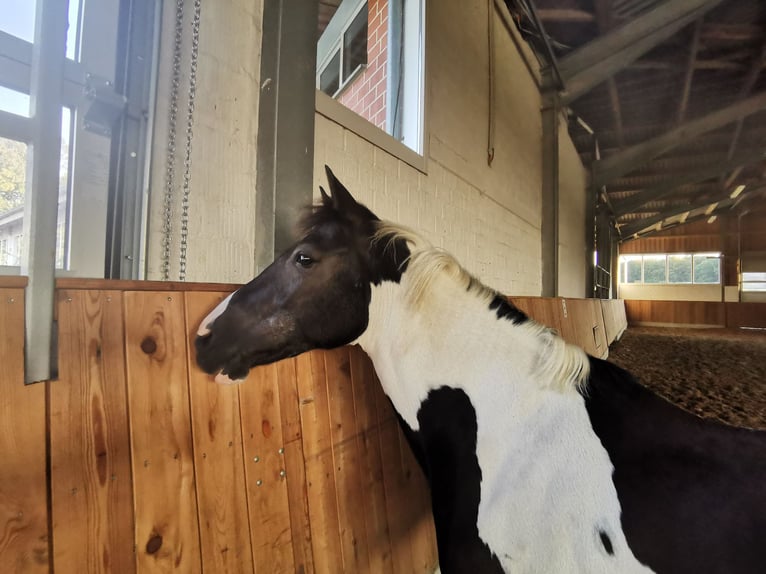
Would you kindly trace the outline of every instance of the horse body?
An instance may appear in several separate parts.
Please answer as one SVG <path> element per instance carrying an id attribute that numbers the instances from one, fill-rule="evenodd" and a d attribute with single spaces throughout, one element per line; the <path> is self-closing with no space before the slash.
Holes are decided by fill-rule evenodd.
<path id="1" fill-rule="evenodd" d="M 703 421 L 655 396 L 618 367 L 591 357 L 532 320 L 465 272 L 450 255 L 434 249 L 416 235 L 385 223 L 353 199 L 328 169 L 332 197 L 322 190 L 323 202 L 304 221 L 303 237 L 254 280 L 221 303 L 201 324 L 195 344 L 198 364 L 220 382 L 234 382 L 245 377 L 249 368 L 315 348 L 329 348 L 357 341 L 369 355 L 430 484 L 441 571 L 445 574 L 660 572 L 676 574 L 711 572 L 738 574 L 761 572 L 766 564 L 766 433 L 732 428 Z"/>
<path id="2" fill-rule="evenodd" d="M 611 477 L 612 464 L 592 429 L 582 396 L 577 391 L 574 379 L 563 385 L 551 385 L 548 375 L 561 370 L 587 375 L 587 356 L 579 349 L 566 344 L 530 321 L 515 322 L 498 316 L 486 294 L 469 290 L 446 274 L 438 275 L 428 287 L 428 296 L 417 302 L 412 294 L 421 273 L 429 274 L 428 263 L 419 269 L 416 252 L 400 283 L 386 282 L 372 289 L 369 326 L 357 341 L 370 356 L 385 391 L 412 434 L 432 486 L 437 539 L 450 541 L 439 553 L 443 572 L 649 572 L 633 556 L 620 527 L 620 507 Z M 460 507 L 457 522 L 453 516 L 439 517 L 439 509 Z M 460 444 L 471 433 L 476 437 L 472 449 Z M 493 570 L 481 569 L 482 564 L 492 564 L 491 555 L 498 561 Z M 465 472 L 474 459 L 480 472 Z M 607 537 L 611 552 L 606 549 L 601 537 Z"/>

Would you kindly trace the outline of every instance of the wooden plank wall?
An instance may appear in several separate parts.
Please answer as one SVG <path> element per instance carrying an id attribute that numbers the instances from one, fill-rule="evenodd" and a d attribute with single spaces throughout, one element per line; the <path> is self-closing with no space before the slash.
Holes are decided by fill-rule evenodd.
<path id="1" fill-rule="evenodd" d="M 623 300 L 576 299 L 531 297 L 510 297 L 511 302 L 537 321 L 557 330 L 565 340 L 579 346 L 595 357 L 604 358 L 608 356 L 609 345 L 620 336 L 627 326 Z"/>
<path id="2" fill-rule="evenodd" d="M 739 327 L 766 328 L 766 303 L 679 301 L 625 300 L 625 308 L 629 325 L 666 325 L 739 328 Z"/>
<path id="3" fill-rule="evenodd" d="M 218 386 L 194 366 L 192 333 L 201 319 L 227 293 L 212 291 L 82 289 L 71 283 L 56 292 L 60 332 L 59 381 L 28 386 L 23 385 L 23 288 L 0 288 L 0 331 L 7 335 L 0 339 L 0 445 L 0 571 L 75 573 L 91 572 L 336 573 L 431 573 L 437 560 L 428 489 L 366 355 L 356 347 L 314 352 L 254 370 L 245 385 Z"/>

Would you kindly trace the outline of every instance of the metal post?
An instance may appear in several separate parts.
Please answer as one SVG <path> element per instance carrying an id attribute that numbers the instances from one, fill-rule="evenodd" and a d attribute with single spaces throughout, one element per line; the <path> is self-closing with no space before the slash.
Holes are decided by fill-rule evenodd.
<path id="1" fill-rule="evenodd" d="M 257 215 L 256 238 L 256 272 L 260 271 L 270 264 L 275 256 L 292 242 L 291 231 L 301 208 L 311 201 L 313 194 L 313 177 L 316 53 L 316 33 L 319 3 L 302 0 L 270 0 L 264 4 L 261 67 L 261 89 L 259 108 L 256 211 Z"/>
<path id="2" fill-rule="evenodd" d="M 542 215 L 541 227 L 542 267 L 542 284 L 541 295 L 545 297 L 554 297 L 558 295 L 559 215 L 559 147 L 558 136 L 560 103 L 558 94 L 552 88 L 543 92 L 542 125 Z"/>
<path id="3" fill-rule="evenodd" d="M 65 58 L 69 0 L 37 0 L 37 14 L 33 52 L 31 84 L 32 139 L 28 162 L 24 220 L 24 242 L 22 254 L 21 273 L 28 276 L 26 299 L 25 360 L 25 380 L 27 384 L 56 378 L 53 319 L 55 280 L 55 253 L 57 222 L 61 137 L 63 75 Z"/>

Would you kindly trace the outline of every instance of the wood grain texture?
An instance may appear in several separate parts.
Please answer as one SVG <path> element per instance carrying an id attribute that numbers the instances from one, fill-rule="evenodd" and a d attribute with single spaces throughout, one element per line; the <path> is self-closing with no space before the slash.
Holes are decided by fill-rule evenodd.
<path id="1" fill-rule="evenodd" d="M 610 345 L 619 338 L 627 327 L 627 319 L 625 313 L 625 302 L 621 299 L 601 299 L 602 313 L 607 344 Z"/>
<path id="2" fill-rule="evenodd" d="M 217 385 L 211 377 L 197 367 L 194 358 L 194 341 L 197 325 L 228 293 L 213 293 L 188 292 L 185 296 L 188 353 L 189 393 L 191 404 L 191 418 L 194 443 L 194 462 L 200 531 L 200 539 L 203 571 L 221 573 L 249 573 L 253 571 L 253 557 L 251 546 L 246 485 L 243 458 L 243 445 L 240 412 L 239 389 L 235 385 Z"/>
<path id="3" fill-rule="evenodd" d="M 201 562 L 188 389 L 186 344 L 187 336 L 182 295 L 153 292 L 128 292 L 124 294 L 125 337 L 136 521 L 137 572 L 174 572 L 193 573 L 201 571 Z"/>
<path id="4" fill-rule="evenodd" d="M 287 474 L 287 485 L 295 571 L 301 573 L 310 573 L 314 572 L 311 529 L 308 501 L 300 412 L 300 402 L 298 390 L 296 369 L 297 359 L 287 359 L 277 363 L 276 368 L 278 381 L 284 446 L 285 469 Z"/>
<path id="5" fill-rule="evenodd" d="M 49 556 L 46 478 L 46 424 L 45 383 L 24 386 L 24 289 L 0 289 L 0 380 L 0 452 L 2 456 L 0 467 L 0 569 L 15 574 L 49 572 Z"/>
<path id="6" fill-rule="evenodd" d="M 133 504 L 123 338 L 122 293 L 109 291 L 58 291 L 57 296 L 59 335 L 59 380 L 49 383 L 50 453 L 54 569 L 59 572 L 135 572 Z"/>
<path id="7" fill-rule="evenodd" d="M 376 405 L 376 385 L 380 385 L 376 379 L 371 361 L 359 347 L 355 346 L 349 349 L 352 386 L 360 455 L 362 488 L 364 495 L 362 502 L 367 538 L 370 564 L 369 573 L 389 574 L 393 572 L 391 545 L 386 510 L 386 502 L 380 439 L 380 422 Z"/>
<path id="8" fill-rule="evenodd" d="M 330 421 L 324 355 L 326 351 L 315 351 L 298 356 L 296 360 L 296 374 L 299 397 L 309 512 L 311 527 L 311 538 L 315 573 L 320 574 L 336 574 L 343 571 L 343 564 L 332 454 L 332 436 L 330 430 Z"/>
<path id="9" fill-rule="evenodd" d="M 392 554 L 393 572 L 403 574 L 417 571 L 417 561 L 413 553 L 411 525 L 411 512 L 406 506 L 412 504 L 412 497 L 408 495 L 405 473 L 402 464 L 400 444 L 400 428 L 391 404 L 379 383 L 375 385 L 376 406 L 380 423 L 380 431 L 379 435 L 386 505 L 386 511 Z"/>
<path id="10" fill-rule="evenodd" d="M 510 301 L 535 321 L 561 332 L 561 318 L 559 310 L 559 298 L 529 297 L 511 297 Z"/>
<path id="11" fill-rule="evenodd" d="M 242 431 L 245 445 L 245 467 L 253 558 L 256 572 L 291 573 L 295 571 L 284 452 L 280 403 L 276 364 L 253 368 L 246 382 L 239 386 L 241 405 Z"/>
<path id="12" fill-rule="evenodd" d="M 669 324 L 690 325 L 725 326 L 725 304 L 721 302 L 681 301 L 626 300 L 625 301 L 626 316 L 629 324 Z"/>
<path id="13" fill-rule="evenodd" d="M 337 499 L 344 572 L 368 572 L 370 567 L 366 528 L 364 517 L 360 511 L 364 506 L 364 499 L 367 494 L 362 491 L 361 458 L 357 442 L 358 434 L 355 415 L 350 362 L 348 347 L 342 347 L 325 353 L 325 361 L 330 411 L 330 423 L 333 448 L 332 453 L 336 486 L 338 493 Z"/>

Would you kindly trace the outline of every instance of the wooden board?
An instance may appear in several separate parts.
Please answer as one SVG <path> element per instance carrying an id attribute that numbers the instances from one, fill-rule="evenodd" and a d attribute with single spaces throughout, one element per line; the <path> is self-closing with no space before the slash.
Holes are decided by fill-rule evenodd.
<path id="1" fill-rule="evenodd" d="M 53 549 L 53 565 L 57 572 L 135 572 L 133 505 L 123 339 L 122 293 L 110 291 L 58 291 L 57 296 L 59 335 L 59 380 L 49 383 L 49 408 Z"/>
<path id="2" fill-rule="evenodd" d="M 335 574 L 343 571 L 343 566 L 335 480 L 332 455 L 332 441 L 324 357 L 325 351 L 314 351 L 296 357 L 296 372 L 300 409 L 308 502 L 311 527 L 311 537 L 314 565 L 316 574 Z"/>
<path id="3" fill-rule="evenodd" d="M 219 385 L 196 366 L 194 358 L 194 341 L 197 325 L 228 293 L 185 293 L 188 353 L 189 393 L 191 404 L 191 418 L 194 443 L 194 462 L 200 530 L 200 540 L 203 570 L 208 572 L 249 573 L 253 571 L 253 554 L 251 549 L 247 494 L 243 458 L 243 444 L 240 417 L 239 388 L 233 385 Z"/>
<path id="4" fill-rule="evenodd" d="M 0 452 L 2 456 L 0 467 L 0 569 L 17 574 L 49 572 L 49 539 L 47 513 L 46 470 L 46 424 L 45 383 L 24 386 L 24 289 L 0 289 L 0 352 Z"/>
<path id="5" fill-rule="evenodd" d="M 511 297 L 510 301 L 534 320 L 554 329 L 558 332 L 561 332 L 561 319 L 559 310 L 560 300 L 556 298 L 530 297 Z"/>
<path id="6" fill-rule="evenodd" d="M 362 489 L 364 493 L 362 504 L 366 530 L 371 574 L 391 574 L 393 570 L 391 549 L 386 510 L 386 502 L 380 439 L 380 423 L 376 406 L 376 386 L 380 385 L 376 378 L 371 361 L 359 347 L 351 347 L 349 351 L 352 386 L 361 464 Z"/>
<path id="7" fill-rule="evenodd" d="M 619 338 L 627 327 L 627 320 L 625 314 L 625 304 L 623 300 L 619 299 L 601 300 L 601 302 L 605 333 L 607 341 L 607 345 L 610 345 Z"/>
<path id="8" fill-rule="evenodd" d="M 182 294 L 156 292 L 128 292 L 124 295 L 125 336 L 129 408 L 131 425 L 136 531 L 137 572 L 174 572 L 193 573 L 201 571 L 201 561 L 187 377 L 186 329 Z"/>
<path id="9" fill-rule="evenodd" d="M 245 382 L 239 386 L 241 405 L 242 429 L 245 448 L 245 466 L 253 557 L 256 572 L 262 572 L 291 574 L 295 571 L 287 485 L 277 371 L 275 364 L 254 368 Z"/>
<path id="10" fill-rule="evenodd" d="M 757 328 L 766 328 L 766 303 L 748 302 L 741 303 L 726 303 L 725 309 L 726 315 L 726 323 L 728 327 L 738 328 L 742 327 Z"/>
<path id="11" fill-rule="evenodd" d="M 308 501 L 300 410 L 300 403 L 297 380 L 297 359 L 287 359 L 277 363 L 276 368 L 279 391 L 279 398 L 284 448 L 284 462 L 287 475 L 287 485 L 293 553 L 293 560 L 296 572 L 314 573 L 311 528 Z"/>
<path id="12" fill-rule="evenodd" d="M 601 309 L 600 300 L 596 299 L 566 299 L 560 298 L 559 305 L 562 337 L 568 342 L 578 345 L 591 355 L 595 357 L 604 358 L 608 355 L 608 348 Z"/>
<path id="13" fill-rule="evenodd" d="M 625 300 L 626 313 L 629 324 L 666 324 L 710 326 L 725 326 L 725 312 L 724 303 L 718 302 L 686 301 L 662 301 L 640 300 Z"/>
<path id="14" fill-rule="evenodd" d="M 370 564 L 365 521 L 360 509 L 364 507 L 365 494 L 362 490 L 361 459 L 357 441 L 358 435 L 355 416 L 349 350 L 346 346 L 324 353 L 330 412 L 330 422 L 335 481 L 338 493 L 337 502 L 344 572 L 368 572 Z"/>

